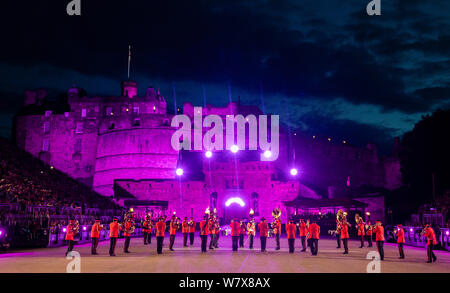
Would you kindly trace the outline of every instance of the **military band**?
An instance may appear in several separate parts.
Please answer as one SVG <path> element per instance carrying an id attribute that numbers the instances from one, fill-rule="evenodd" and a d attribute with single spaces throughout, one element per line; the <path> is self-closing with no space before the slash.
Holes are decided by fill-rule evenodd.
<path id="1" fill-rule="evenodd" d="M 232 251 L 237 252 L 239 247 L 243 249 L 245 233 L 247 232 L 249 244 L 249 249 L 253 249 L 254 239 L 257 229 L 259 233 L 262 252 L 266 252 L 267 238 L 272 234 L 276 242 L 276 250 L 280 250 L 281 220 L 281 212 L 277 209 L 273 209 L 274 221 L 269 225 L 263 216 L 259 224 L 255 222 L 253 210 L 249 214 L 250 218 L 247 223 L 245 219 L 232 219 L 230 226 Z M 301 241 L 301 252 L 305 252 L 308 246 L 313 256 L 318 255 L 318 246 L 320 231 L 320 227 L 315 220 L 307 220 L 301 219 L 296 224 L 294 218 L 290 218 L 285 227 L 289 253 L 295 253 L 295 240 L 297 232 Z M 371 225 L 370 219 L 365 223 L 362 217 L 356 214 L 355 219 L 356 224 L 355 229 L 360 241 L 360 248 L 364 248 L 364 241 L 367 237 L 368 247 L 372 247 L 372 235 L 375 234 L 375 240 L 380 259 L 384 261 L 384 252 L 385 232 L 381 221 L 377 220 L 375 225 Z M 129 253 L 130 242 L 135 229 L 134 212 L 131 210 L 124 215 L 123 223 L 119 223 L 119 218 L 115 217 L 109 226 L 110 247 L 109 252 L 110 256 L 115 256 L 115 247 L 121 230 L 125 239 L 124 244 L 124 253 Z M 202 252 L 207 252 L 208 235 L 210 237 L 209 249 L 218 248 L 218 241 L 221 229 L 216 211 L 210 214 L 208 209 L 199 225 Z M 174 212 L 168 227 L 170 238 L 169 250 L 174 251 L 175 237 L 180 227 L 183 235 L 183 247 L 188 247 L 188 239 L 190 246 L 194 244 L 196 225 L 192 216 L 189 221 L 186 216 L 181 224 L 180 219 L 176 217 Z M 350 225 L 347 221 L 347 214 L 339 210 L 336 219 L 336 230 L 332 231 L 336 235 L 339 249 L 341 240 L 344 248 L 344 254 L 350 254 L 348 245 Z M 435 231 L 429 225 L 425 225 L 421 235 L 427 239 L 427 255 L 428 263 L 436 262 L 437 258 L 433 251 L 434 247 L 437 243 Z M 65 239 L 68 245 L 66 255 L 73 250 L 75 242 L 74 238 L 79 232 L 79 222 L 71 218 L 65 230 Z M 156 229 L 157 253 L 161 255 L 166 228 L 166 216 L 158 217 L 158 222 L 154 225 Z M 91 227 L 90 235 L 92 243 L 91 248 L 91 255 L 97 255 L 100 233 L 104 228 L 98 218 Z M 398 223 L 394 234 L 398 249 L 400 259 L 404 259 L 405 232 L 402 225 Z M 141 225 L 144 239 L 144 246 L 151 243 L 151 234 L 153 226 L 151 214 L 147 214 Z"/>

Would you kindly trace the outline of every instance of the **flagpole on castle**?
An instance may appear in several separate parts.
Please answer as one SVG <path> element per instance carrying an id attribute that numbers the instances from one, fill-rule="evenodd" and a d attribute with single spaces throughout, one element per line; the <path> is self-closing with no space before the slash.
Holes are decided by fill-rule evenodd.
<path id="1" fill-rule="evenodd" d="M 131 45 L 129 45 L 129 49 L 128 60 L 128 71 L 127 75 L 129 81 L 130 78 L 130 73 L 131 57 Z"/>

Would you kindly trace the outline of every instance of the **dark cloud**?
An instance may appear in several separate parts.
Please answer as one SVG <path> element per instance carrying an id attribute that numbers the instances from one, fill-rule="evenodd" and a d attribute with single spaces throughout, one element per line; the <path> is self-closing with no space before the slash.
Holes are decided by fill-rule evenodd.
<path id="1" fill-rule="evenodd" d="M 133 44 L 132 77 L 144 83 L 154 82 L 169 97 L 175 84 L 179 101 L 190 99 L 202 102 L 202 85 L 208 86 L 208 103 L 221 104 L 227 100 L 227 83 L 231 84 L 234 99 L 241 94 L 244 101 L 258 101 L 261 85 L 266 99 L 275 99 L 282 95 L 289 106 L 300 111 L 307 97 L 315 97 L 311 102 L 326 104 L 337 99 L 356 105 L 368 105 L 390 114 L 414 115 L 428 112 L 438 105 L 445 105 L 450 74 L 449 56 L 450 42 L 447 2 L 443 0 L 430 4 L 423 1 L 383 1 L 383 16 L 371 18 L 365 14 L 365 1 L 299 1 L 277 0 L 255 1 L 109 1 L 105 0 L 83 1 L 82 17 L 68 17 L 65 13 L 66 1 L 31 1 L 25 6 L 19 2 L 9 1 L 3 4 L 2 10 L 7 12 L 0 21 L 4 43 L 0 48 L 0 70 L 4 75 L 10 68 L 21 67 L 8 78 L 22 78 L 23 82 L 15 84 L 13 91 L 8 84 L 0 83 L 0 91 L 20 95 L 32 82 L 32 87 L 39 82 L 55 89 L 63 89 L 75 82 L 95 93 L 114 94 L 119 86 L 114 83 L 126 78 L 127 46 Z M 362 117 L 352 122 L 363 127 L 372 127 L 392 134 L 395 127 L 367 124 Z M 10 96 L 3 95 L 5 108 L 13 111 L 17 107 L 9 105 Z M 292 120 L 289 125 L 309 123 Z M 382 140 L 387 136 L 373 131 Z M 335 122 L 330 115 L 329 120 Z"/>

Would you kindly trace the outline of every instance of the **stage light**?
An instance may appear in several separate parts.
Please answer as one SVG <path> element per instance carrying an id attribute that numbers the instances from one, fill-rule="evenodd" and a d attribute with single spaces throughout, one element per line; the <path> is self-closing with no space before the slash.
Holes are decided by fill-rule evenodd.
<path id="1" fill-rule="evenodd" d="M 212 152 L 210 151 L 206 151 L 205 155 L 207 158 L 211 158 L 212 156 Z"/>
<path id="2" fill-rule="evenodd" d="M 86 231 L 87 229 L 87 227 L 85 226 L 83 226 L 83 231 Z"/>
<path id="3" fill-rule="evenodd" d="M 298 174 L 298 170 L 296 168 L 292 168 L 290 171 L 290 173 L 292 176 L 296 176 Z"/>
<path id="4" fill-rule="evenodd" d="M 0 230 L 0 238 L 3 234 L 3 230 Z"/>
<path id="5" fill-rule="evenodd" d="M 270 150 L 266 150 L 264 153 L 264 157 L 266 158 L 270 158 L 272 156 L 272 152 Z"/>
<path id="6" fill-rule="evenodd" d="M 67 230 L 66 228 L 63 228 L 63 229 L 64 234 Z"/>
<path id="7" fill-rule="evenodd" d="M 366 212 L 366 215 L 369 216 L 371 215 L 370 212 Z"/>
<path id="8" fill-rule="evenodd" d="M 239 151 L 239 147 L 237 145 L 233 145 L 234 146 L 231 146 L 230 150 L 232 151 L 230 152 L 237 153 Z"/>
<path id="9" fill-rule="evenodd" d="M 410 232 L 413 232 L 413 230 L 414 229 L 410 228 Z"/>
<path id="10" fill-rule="evenodd" d="M 239 197 L 236 197 L 228 199 L 226 203 L 225 204 L 228 208 L 231 204 L 235 203 L 238 204 L 242 207 L 246 206 L 245 205 L 244 201 L 240 198 Z"/>
<path id="11" fill-rule="evenodd" d="M 177 168 L 176 171 L 176 175 L 178 176 L 182 176 L 184 172 L 183 169 L 179 168 Z"/>
<path id="12" fill-rule="evenodd" d="M 449 231 L 446 231 L 446 235 L 448 236 L 449 235 Z"/>

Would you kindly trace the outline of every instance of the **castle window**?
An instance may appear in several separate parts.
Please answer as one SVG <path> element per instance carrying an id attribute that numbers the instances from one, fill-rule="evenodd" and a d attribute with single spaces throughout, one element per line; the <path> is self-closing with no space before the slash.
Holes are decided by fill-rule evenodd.
<path id="1" fill-rule="evenodd" d="M 48 134 L 50 131 L 50 122 L 44 122 L 43 128 L 44 134 Z"/>
<path id="2" fill-rule="evenodd" d="M 115 123 L 111 123 L 110 127 L 109 125 L 109 130 L 113 130 L 115 127 Z"/>
<path id="3" fill-rule="evenodd" d="M 91 166 L 93 165 L 87 165 L 86 168 L 86 172 L 90 173 L 91 172 L 93 167 Z"/>
<path id="4" fill-rule="evenodd" d="M 47 139 L 45 139 L 43 140 L 42 151 L 47 152 L 49 151 L 49 140 Z"/>
<path id="5" fill-rule="evenodd" d="M 81 113 L 81 117 L 84 117 L 82 118 L 86 117 L 87 113 L 87 109 L 83 108 L 85 109 L 82 109 Z"/>
<path id="6" fill-rule="evenodd" d="M 139 114 L 139 107 L 133 107 L 133 113 L 137 115 Z"/>
<path id="7" fill-rule="evenodd" d="M 77 153 L 81 153 L 82 149 L 82 140 L 80 139 L 76 139 L 74 147 L 74 152 Z"/>
<path id="8" fill-rule="evenodd" d="M 110 116 L 113 115 L 112 107 L 106 107 L 105 114 L 106 116 Z"/>
<path id="9" fill-rule="evenodd" d="M 45 110 L 45 117 L 50 117 L 52 115 L 52 111 L 51 110 L 47 110 L 46 112 Z"/>
<path id="10" fill-rule="evenodd" d="M 76 125 L 76 133 L 81 134 L 79 133 L 83 133 L 83 123 L 81 122 L 77 122 Z"/>
<path id="11" fill-rule="evenodd" d="M 135 118 L 133 122 L 133 126 L 140 126 L 140 119 L 139 118 Z"/>

